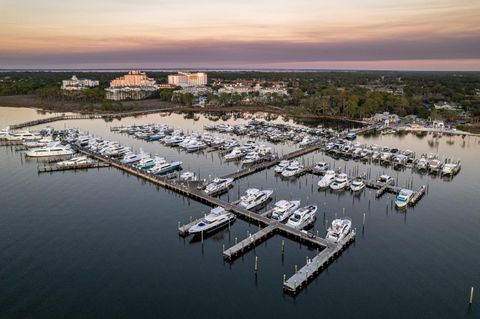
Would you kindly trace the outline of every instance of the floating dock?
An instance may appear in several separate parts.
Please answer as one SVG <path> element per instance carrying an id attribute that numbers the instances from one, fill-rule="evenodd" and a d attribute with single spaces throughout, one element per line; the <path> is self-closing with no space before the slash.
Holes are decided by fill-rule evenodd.
<path id="1" fill-rule="evenodd" d="M 59 165 L 54 163 L 46 165 L 38 166 L 37 169 L 38 173 L 56 172 L 60 171 L 77 170 L 82 170 L 86 169 L 110 167 L 110 163 L 100 162 L 96 162 L 94 163 L 83 164 L 73 165 Z"/>
<path id="2" fill-rule="evenodd" d="M 284 291 L 295 294 L 305 287 L 311 279 L 312 279 L 331 262 L 340 255 L 340 254 L 355 238 L 356 233 L 353 229 L 342 241 L 333 246 L 329 246 L 323 250 L 316 256 L 312 259 L 307 261 L 307 264 L 299 270 L 287 280 L 284 281 L 283 285 Z"/>

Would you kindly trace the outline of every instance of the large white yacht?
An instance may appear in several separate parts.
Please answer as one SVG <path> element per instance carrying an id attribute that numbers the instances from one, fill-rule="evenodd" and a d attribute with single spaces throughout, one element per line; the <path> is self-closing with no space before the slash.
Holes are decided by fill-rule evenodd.
<path id="1" fill-rule="evenodd" d="M 274 204 L 276 205 L 274 206 L 271 216 L 272 220 L 273 219 L 281 222 L 285 220 L 290 217 L 290 216 L 300 205 L 300 201 L 293 201 L 281 200 Z"/>
<path id="2" fill-rule="evenodd" d="M 287 223 L 286 225 L 293 228 L 300 230 L 311 224 L 315 221 L 315 215 L 317 210 L 317 206 L 315 205 L 309 205 L 296 210 L 289 218 Z"/>
<path id="3" fill-rule="evenodd" d="M 403 208 L 407 206 L 411 199 L 413 195 L 413 191 L 408 189 L 401 189 L 399 193 L 396 198 L 395 202 L 395 206 L 399 208 Z"/>
<path id="4" fill-rule="evenodd" d="M 253 152 L 249 152 L 244 158 L 242 161 L 242 164 L 245 165 L 253 164 L 259 161 L 260 159 L 260 157 L 258 153 L 254 151 Z"/>
<path id="5" fill-rule="evenodd" d="M 26 131 L 22 131 L 20 132 L 14 132 L 16 133 L 9 132 L 4 138 L 8 141 L 31 141 L 38 140 L 42 138 L 42 136 L 34 134 L 30 132 Z"/>
<path id="6" fill-rule="evenodd" d="M 344 173 L 340 173 L 330 185 L 330 188 L 333 190 L 342 190 L 348 186 L 348 178 L 347 174 Z"/>
<path id="7" fill-rule="evenodd" d="M 234 148 L 231 152 L 225 155 L 224 158 L 226 161 L 235 160 L 239 159 L 245 155 L 245 154 L 242 150 L 238 148 Z"/>
<path id="8" fill-rule="evenodd" d="M 94 161 L 86 156 L 77 156 L 79 157 L 74 157 L 70 159 L 62 161 L 57 162 L 56 165 L 63 167 L 75 166 L 79 166 L 83 165 L 92 164 Z"/>
<path id="9" fill-rule="evenodd" d="M 350 219 L 348 218 L 344 218 L 346 219 L 334 219 L 332 222 L 331 226 L 328 228 L 326 238 L 328 240 L 336 243 L 340 241 L 350 232 L 352 223 Z"/>
<path id="10" fill-rule="evenodd" d="M 206 187 L 204 191 L 206 193 L 210 195 L 214 195 L 227 190 L 231 186 L 233 182 L 233 178 L 216 178 L 210 182 Z"/>
<path id="11" fill-rule="evenodd" d="M 131 152 L 126 154 L 125 154 L 123 158 L 120 162 L 123 164 L 130 164 L 138 162 L 142 159 L 142 156 L 138 154 Z"/>
<path id="12" fill-rule="evenodd" d="M 35 148 L 25 152 L 26 156 L 31 157 L 48 157 L 57 156 L 72 155 L 76 152 L 72 149 L 71 149 L 70 145 L 65 146 L 60 143 L 53 143 L 41 148 Z"/>
<path id="13" fill-rule="evenodd" d="M 318 187 L 321 188 L 325 188 L 329 187 L 331 183 L 335 180 L 336 173 L 332 170 L 327 170 L 322 178 L 318 183 Z"/>
<path id="14" fill-rule="evenodd" d="M 442 175 L 446 176 L 450 175 L 454 175 L 457 174 L 461 167 L 460 161 L 459 161 L 455 163 L 445 163 L 442 169 Z"/>
<path id="15" fill-rule="evenodd" d="M 263 204 L 270 198 L 273 193 L 273 190 L 261 190 L 254 188 L 249 188 L 251 189 L 247 189 L 245 195 L 242 196 L 238 205 L 239 206 L 248 210 L 257 208 L 258 207 Z"/>
<path id="16" fill-rule="evenodd" d="M 356 177 L 356 178 L 352 180 L 350 184 L 350 188 L 352 192 L 358 192 L 364 189 L 366 185 L 362 177 Z"/>
<path id="17" fill-rule="evenodd" d="M 291 177 L 297 175 L 303 168 L 304 167 L 300 165 L 298 161 L 295 160 L 291 162 L 290 163 L 281 173 L 283 177 Z"/>
<path id="18" fill-rule="evenodd" d="M 274 169 L 275 173 L 282 173 L 290 163 L 291 162 L 287 160 L 283 160 L 279 162 Z"/>
<path id="19" fill-rule="evenodd" d="M 219 229 L 233 222 L 236 218 L 234 214 L 227 211 L 222 207 L 216 207 L 211 210 L 209 214 L 202 218 L 201 221 L 189 228 L 188 232 L 191 234 L 209 233 Z"/>

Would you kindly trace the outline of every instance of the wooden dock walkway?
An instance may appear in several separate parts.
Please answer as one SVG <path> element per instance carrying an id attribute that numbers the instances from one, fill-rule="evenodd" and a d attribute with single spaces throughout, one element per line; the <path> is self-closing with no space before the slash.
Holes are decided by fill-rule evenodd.
<path id="1" fill-rule="evenodd" d="M 299 270 L 287 280 L 284 281 L 283 285 L 284 291 L 295 294 L 306 286 L 307 283 L 313 278 L 341 253 L 355 238 L 356 233 L 353 229 L 340 243 L 327 247 L 312 259 L 307 261 L 307 264 Z"/>
<path id="2" fill-rule="evenodd" d="M 249 250 L 255 246 L 262 242 L 274 234 L 278 227 L 274 224 L 271 224 L 266 227 L 253 234 L 251 234 L 246 238 L 230 248 L 224 251 L 223 253 L 224 259 L 231 260 L 237 256 Z"/>
<path id="3" fill-rule="evenodd" d="M 414 193 L 409 203 L 409 204 L 413 206 L 417 204 L 420 199 L 425 195 L 427 188 L 425 185 L 421 185 L 418 190 L 415 192 Z"/>
<path id="4" fill-rule="evenodd" d="M 380 187 L 376 192 L 376 196 L 377 198 L 380 197 L 392 187 L 391 184 L 393 183 L 393 179 L 391 179 L 381 185 Z"/>
<path id="5" fill-rule="evenodd" d="M 96 168 L 101 168 L 110 167 L 110 163 L 100 162 L 97 162 L 89 164 L 67 165 L 60 165 L 53 163 L 53 164 L 38 166 L 37 169 L 38 173 L 56 172 L 61 171 L 76 170 L 80 170 Z"/>

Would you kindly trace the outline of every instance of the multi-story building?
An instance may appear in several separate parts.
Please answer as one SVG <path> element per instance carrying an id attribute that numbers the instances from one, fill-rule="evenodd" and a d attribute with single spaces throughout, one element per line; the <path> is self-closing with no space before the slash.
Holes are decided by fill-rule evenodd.
<path id="1" fill-rule="evenodd" d="M 65 80 L 62 81 L 62 84 L 61 89 L 71 91 L 76 90 L 83 90 L 94 87 L 99 86 L 99 81 L 95 80 L 85 79 L 78 79 L 74 74 L 71 79 Z"/>
<path id="2" fill-rule="evenodd" d="M 151 95 L 159 88 L 155 80 L 148 77 L 145 72 L 137 71 L 129 71 L 128 74 L 115 79 L 110 82 L 110 87 L 106 89 L 107 93 L 106 98 L 113 100 L 137 100 L 145 98 Z"/>
<path id="3" fill-rule="evenodd" d="M 202 86 L 206 85 L 208 80 L 207 78 L 207 74 L 203 72 L 194 73 L 182 72 L 178 72 L 178 74 L 176 74 L 168 75 L 168 83 L 171 84 L 184 87 L 185 86 Z"/>

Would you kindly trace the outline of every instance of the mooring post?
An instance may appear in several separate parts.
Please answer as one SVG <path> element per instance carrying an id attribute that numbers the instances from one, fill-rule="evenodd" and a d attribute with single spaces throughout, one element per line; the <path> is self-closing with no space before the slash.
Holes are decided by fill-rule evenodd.
<path id="1" fill-rule="evenodd" d="M 285 241 L 283 240 L 282 239 L 281 250 L 282 254 L 284 254 Z"/>
<path id="2" fill-rule="evenodd" d="M 363 227 L 365 225 L 366 213 L 363 213 Z"/>
<path id="3" fill-rule="evenodd" d="M 258 256 L 255 256 L 255 272 L 259 271 L 258 270 Z"/>
<path id="4" fill-rule="evenodd" d="M 469 304 L 473 304 L 474 292 L 474 287 L 471 287 L 470 293 Z"/>

